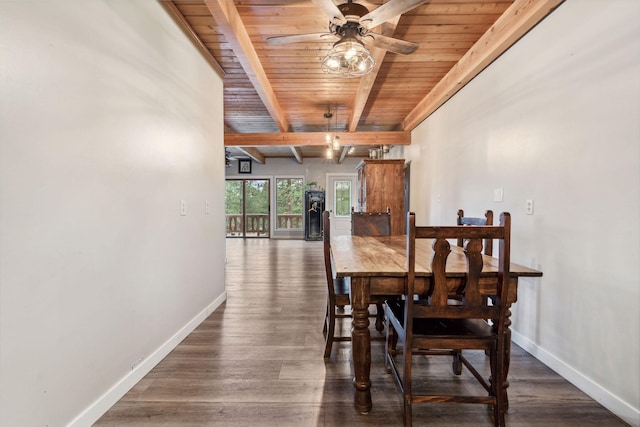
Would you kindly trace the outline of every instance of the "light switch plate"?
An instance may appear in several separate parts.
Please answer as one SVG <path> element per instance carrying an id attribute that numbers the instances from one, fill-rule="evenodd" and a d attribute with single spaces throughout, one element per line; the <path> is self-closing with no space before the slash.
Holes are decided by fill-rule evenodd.
<path id="1" fill-rule="evenodd" d="M 502 202 L 503 200 L 503 189 L 501 188 L 497 188 L 495 189 L 494 190 L 494 202 Z"/>

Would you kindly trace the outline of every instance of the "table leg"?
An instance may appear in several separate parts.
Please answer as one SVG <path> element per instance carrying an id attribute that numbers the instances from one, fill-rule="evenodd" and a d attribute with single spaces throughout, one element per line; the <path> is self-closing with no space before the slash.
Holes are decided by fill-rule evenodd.
<path id="1" fill-rule="evenodd" d="M 353 383 L 355 388 L 354 406 L 362 414 L 370 412 L 372 405 L 370 387 L 371 387 L 370 376 L 371 354 L 369 324 L 369 314 L 368 309 L 370 297 L 369 281 L 368 278 L 359 278 L 353 277 L 351 280 L 351 298 L 353 322 L 352 323 L 352 353 L 355 376 Z"/>

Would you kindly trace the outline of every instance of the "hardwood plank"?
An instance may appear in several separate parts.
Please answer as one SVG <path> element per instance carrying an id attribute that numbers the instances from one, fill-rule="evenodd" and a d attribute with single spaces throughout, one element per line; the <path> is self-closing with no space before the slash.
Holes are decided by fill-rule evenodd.
<path id="1" fill-rule="evenodd" d="M 256 239 L 227 239 L 226 285 L 228 300 L 195 329 L 185 340 L 95 423 L 96 427 L 117 426 L 180 426 L 402 426 L 402 402 L 393 380 L 384 370 L 383 341 L 372 342 L 372 383 L 373 413 L 361 416 L 353 409 L 353 390 L 349 343 L 337 343 L 331 360 L 324 363 L 322 327 L 326 294 L 321 242 Z M 510 408 L 507 414 L 507 425 L 578 427 L 625 426 L 622 421 L 517 346 L 513 345 L 509 381 Z M 490 412 L 480 405 L 423 405 L 414 406 L 414 426 L 457 426 L 472 427 L 493 425 Z M 443 384 L 450 380 L 449 388 L 463 390 L 476 382 L 466 372 L 452 380 L 449 357 L 424 357 L 416 365 L 426 378 Z M 467 356 L 483 365 L 483 374 L 488 373 L 488 358 L 481 352 L 473 352 Z M 350 324 L 339 323 L 340 333 L 349 333 Z"/>

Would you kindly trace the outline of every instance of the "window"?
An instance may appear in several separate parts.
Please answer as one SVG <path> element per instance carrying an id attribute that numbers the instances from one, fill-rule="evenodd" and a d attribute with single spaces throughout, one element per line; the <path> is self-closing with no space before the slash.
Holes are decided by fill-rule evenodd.
<path id="1" fill-rule="evenodd" d="M 276 229 L 303 229 L 303 178 L 299 177 L 275 177 L 276 191 Z"/>
<path id="2" fill-rule="evenodd" d="M 337 217 L 350 217 L 351 201 L 351 181 L 344 181 L 336 180 L 334 190 L 335 198 L 334 203 L 335 211 L 334 215 Z"/>

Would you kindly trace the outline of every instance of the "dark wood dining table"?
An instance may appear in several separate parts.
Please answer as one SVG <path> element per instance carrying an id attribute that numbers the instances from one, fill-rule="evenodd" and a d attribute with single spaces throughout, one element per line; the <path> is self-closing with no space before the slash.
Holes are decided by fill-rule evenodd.
<path id="1" fill-rule="evenodd" d="M 372 409 L 370 373 L 371 361 L 371 342 L 368 312 L 370 297 L 374 295 L 403 295 L 407 273 L 406 258 L 406 236 L 402 235 L 379 237 L 343 235 L 331 237 L 332 268 L 336 277 L 351 277 L 352 331 L 352 354 L 355 377 L 353 382 L 355 390 L 354 406 L 361 413 L 367 413 Z M 429 290 L 432 274 L 430 268 L 430 262 L 432 253 L 431 242 L 426 239 L 416 239 L 416 277 L 415 288 L 417 293 L 426 294 Z M 447 262 L 447 269 L 450 280 L 449 288 L 453 296 L 461 283 L 461 278 L 467 266 L 463 249 L 451 244 L 452 251 Z M 543 272 L 513 263 L 510 266 L 510 278 L 508 282 L 508 306 L 517 301 L 518 277 L 541 277 Z M 496 291 L 498 270 L 497 259 L 485 255 L 481 285 L 486 296 L 495 295 Z M 509 367 L 510 345 L 507 345 L 505 359 L 505 379 Z M 510 343 L 510 311 L 507 311 L 506 332 Z"/>

